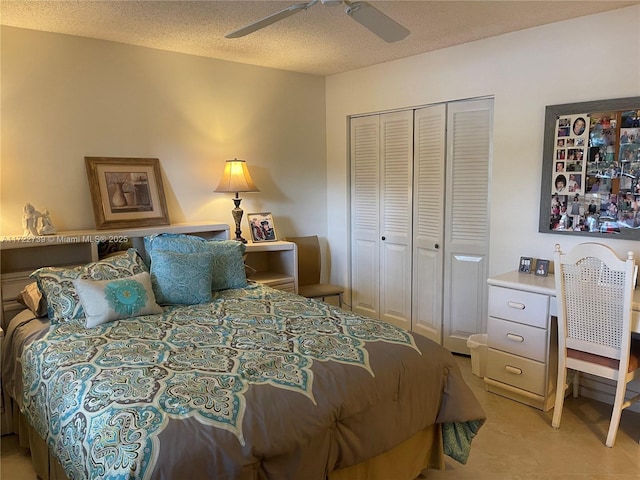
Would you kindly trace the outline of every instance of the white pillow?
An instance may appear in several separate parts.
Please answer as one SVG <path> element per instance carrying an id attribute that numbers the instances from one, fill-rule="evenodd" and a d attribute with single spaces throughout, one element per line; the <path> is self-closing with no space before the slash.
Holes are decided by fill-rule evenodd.
<path id="1" fill-rule="evenodd" d="M 85 313 L 85 328 L 93 328 L 107 322 L 115 320 L 145 315 L 163 313 L 162 309 L 157 303 L 151 285 L 150 275 L 147 271 L 132 276 L 111 280 L 104 280 L 74 279 L 73 283 Z"/>

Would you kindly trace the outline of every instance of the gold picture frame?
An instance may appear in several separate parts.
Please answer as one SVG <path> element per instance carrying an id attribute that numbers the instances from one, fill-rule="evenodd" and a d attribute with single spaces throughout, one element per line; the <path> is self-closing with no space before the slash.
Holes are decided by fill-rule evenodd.
<path id="1" fill-rule="evenodd" d="M 96 229 L 125 228 L 130 228 L 163 225 L 169 225 L 169 219 L 164 192 L 160 167 L 159 159 L 155 158 L 90 157 L 85 157 L 85 161 L 96 225 Z"/>

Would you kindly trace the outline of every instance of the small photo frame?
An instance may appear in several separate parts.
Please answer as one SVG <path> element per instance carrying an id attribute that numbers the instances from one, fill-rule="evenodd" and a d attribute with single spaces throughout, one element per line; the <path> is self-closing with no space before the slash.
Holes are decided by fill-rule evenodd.
<path id="1" fill-rule="evenodd" d="M 548 274 L 550 261 L 548 260 L 542 259 L 538 259 L 536 263 L 535 275 L 540 276 L 544 276 L 545 278 Z"/>
<path id="2" fill-rule="evenodd" d="M 530 274 L 532 270 L 533 262 L 533 258 L 531 257 L 520 257 L 519 270 L 520 273 L 523 273 Z"/>
<path id="3" fill-rule="evenodd" d="M 273 218 L 271 212 L 263 212 L 259 213 L 249 213 L 247 216 L 252 242 L 256 243 L 263 242 L 276 241 L 277 239 Z"/>
<path id="4" fill-rule="evenodd" d="M 169 224 L 169 219 L 163 187 L 159 160 L 154 158 L 85 157 L 85 161 L 94 213 L 96 229 L 123 228 L 133 228 Z"/>

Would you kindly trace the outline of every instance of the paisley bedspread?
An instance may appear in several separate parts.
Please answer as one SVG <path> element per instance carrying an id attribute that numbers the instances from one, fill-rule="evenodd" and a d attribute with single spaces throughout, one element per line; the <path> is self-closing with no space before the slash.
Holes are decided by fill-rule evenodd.
<path id="1" fill-rule="evenodd" d="M 259 285 L 251 285 L 246 288 L 217 292 L 211 303 L 167 308 L 164 313 L 120 320 L 87 330 L 80 320 L 54 325 L 44 337 L 31 343 L 23 352 L 23 411 L 31 423 L 48 444 L 70 479 L 255 479 L 324 479 L 329 471 L 359 463 L 392 448 L 416 432 L 435 423 L 447 423 L 449 427 L 471 427 L 474 435 L 485 415 L 465 383 L 453 358 L 445 349 L 428 340 L 383 322 L 364 318 L 329 305 Z M 458 440 L 451 450 L 467 453 L 469 446 Z"/>

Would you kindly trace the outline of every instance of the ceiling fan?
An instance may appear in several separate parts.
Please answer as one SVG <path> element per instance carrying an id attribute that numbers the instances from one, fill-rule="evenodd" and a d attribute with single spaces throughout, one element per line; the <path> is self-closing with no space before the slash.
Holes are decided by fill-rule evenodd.
<path id="1" fill-rule="evenodd" d="M 388 43 L 396 42 L 405 38 L 410 32 L 409 30 L 374 7 L 366 1 L 332 0 L 312 0 L 307 3 L 301 3 L 295 4 L 255 22 L 249 24 L 224 36 L 227 38 L 237 38 L 245 36 L 301 11 L 306 10 L 319 2 L 324 5 L 336 5 L 345 4 L 345 13 L 356 21 Z"/>

